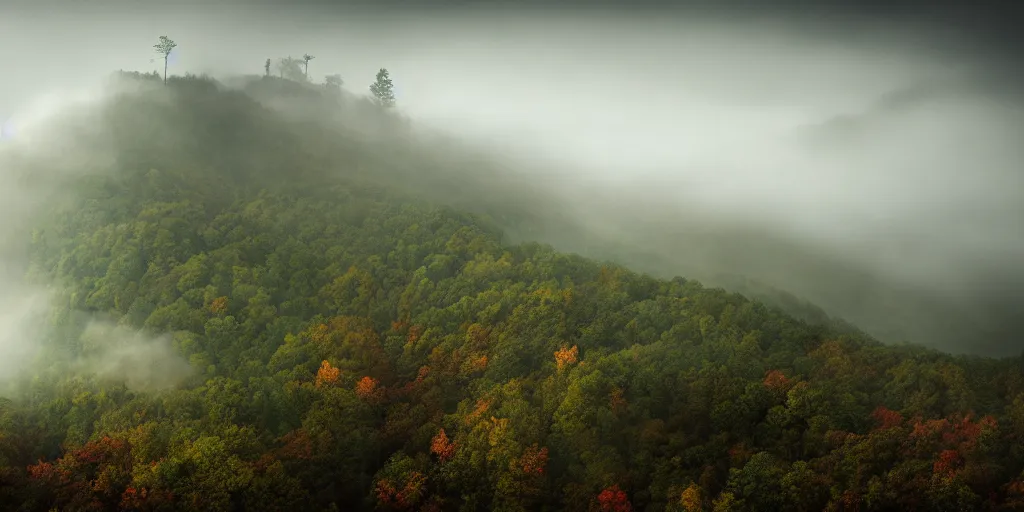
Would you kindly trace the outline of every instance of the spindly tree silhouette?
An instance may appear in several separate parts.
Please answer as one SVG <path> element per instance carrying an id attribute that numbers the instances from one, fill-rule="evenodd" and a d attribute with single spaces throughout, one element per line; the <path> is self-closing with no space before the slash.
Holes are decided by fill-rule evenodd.
<path id="1" fill-rule="evenodd" d="M 165 84 L 167 80 L 167 71 L 168 57 L 172 50 L 177 47 L 177 43 L 166 36 L 159 36 L 159 42 L 153 47 L 157 52 L 163 56 L 165 66 L 163 79 Z"/>
<path id="2" fill-rule="evenodd" d="M 308 82 L 308 65 L 309 61 L 315 58 L 315 57 L 308 54 L 304 54 L 303 56 L 304 66 L 304 75 Z"/>

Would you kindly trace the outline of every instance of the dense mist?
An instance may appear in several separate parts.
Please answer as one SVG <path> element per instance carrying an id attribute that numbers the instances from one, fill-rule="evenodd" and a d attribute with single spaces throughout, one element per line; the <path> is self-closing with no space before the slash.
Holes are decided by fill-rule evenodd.
<path id="1" fill-rule="evenodd" d="M 0 214 L 5 219 L 0 228 L 0 342 L 0 386 L 13 384 L 33 371 L 48 373 L 65 371 L 123 383 L 132 390 L 165 389 L 179 383 L 192 372 L 188 363 L 173 351 L 169 337 L 127 328 L 110 319 L 67 307 L 71 300 L 62 290 L 60 283 L 44 278 L 34 271 L 28 244 L 40 223 L 38 219 L 72 205 L 76 196 L 75 179 L 109 172 L 116 158 L 112 145 L 97 143 L 110 140 L 99 120 L 100 107 L 114 94 L 126 89 L 108 81 L 104 86 L 70 88 L 28 98 L 19 106 L 16 129 L 5 130 L 6 137 L 0 141 Z M 47 343 L 52 347 L 67 344 L 79 347 L 73 354 L 39 350 Z"/>
<path id="2" fill-rule="evenodd" d="M 0 62 L 20 71 L 0 84 L 0 120 L 7 119 L 14 141 L 41 154 L 90 159 L 93 169 L 108 155 L 62 149 L 30 138 L 46 113 L 86 99 L 113 69 L 163 70 L 151 46 L 166 33 L 180 43 L 169 66 L 170 74 L 205 73 L 222 78 L 243 74 L 261 75 L 264 59 L 311 53 L 310 78 L 340 73 L 346 90 L 363 95 L 380 66 L 392 71 L 400 110 L 414 121 L 481 149 L 508 174 L 545 194 L 503 197 L 529 210 L 531 201 L 556 201 L 569 219 L 552 219 L 591 231 L 601 242 L 576 243 L 578 235 L 554 229 L 536 236 L 558 248 L 586 253 L 603 244 L 620 248 L 599 253 L 658 275 L 682 274 L 730 287 L 736 274 L 796 294 L 890 342 L 910 341 L 952 351 L 1005 355 L 1021 351 L 1019 310 L 1024 304 L 1024 196 L 1024 107 L 1012 71 L 990 48 L 936 25 L 876 22 L 869 18 L 830 20 L 702 13 L 690 16 L 470 9 L 434 15 L 399 11 L 209 7 L 164 12 L 150 6 L 43 14 L 20 7 L 0 18 Z M 53 192 L 16 193 L 4 182 L 5 207 Z M 29 221 L 28 209 L 17 209 L 7 217 Z"/>

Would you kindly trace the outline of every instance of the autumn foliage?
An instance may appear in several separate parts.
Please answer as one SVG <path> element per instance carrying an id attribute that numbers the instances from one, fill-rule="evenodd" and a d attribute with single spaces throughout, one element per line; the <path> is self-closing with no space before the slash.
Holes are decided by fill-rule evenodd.
<path id="1" fill-rule="evenodd" d="M 876 421 L 879 429 L 887 429 L 899 426 L 903 421 L 903 417 L 899 412 L 891 410 L 883 406 L 878 406 L 872 414 L 872 418 Z"/>
<path id="2" fill-rule="evenodd" d="M 598 508 L 599 512 L 632 512 L 632 507 L 625 492 L 620 489 L 618 485 L 613 486 L 605 489 L 597 496 Z"/>
<path id="3" fill-rule="evenodd" d="M 554 353 L 557 369 L 562 370 L 571 365 L 577 363 L 578 353 L 578 347 L 574 344 L 571 348 L 563 347 Z"/>
<path id="4" fill-rule="evenodd" d="M 378 482 L 375 489 L 378 502 L 385 507 L 392 507 L 398 510 L 411 510 L 421 500 L 427 476 L 415 471 L 407 475 L 403 482 L 393 482 L 388 479 L 383 479 Z"/>
<path id="5" fill-rule="evenodd" d="M 767 373 L 763 383 L 765 387 L 773 391 L 786 391 L 791 385 L 790 381 L 780 370 L 772 370 Z"/>
<path id="6" fill-rule="evenodd" d="M 134 495 L 134 490 L 129 491 L 131 478 L 130 471 L 132 466 L 131 446 L 123 439 L 104 436 L 98 439 L 87 442 L 79 448 L 70 451 L 54 463 L 40 461 L 36 464 L 27 466 L 26 471 L 30 478 L 39 483 L 54 489 L 63 489 L 76 508 L 86 508 L 87 504 L 112 507 L 121 502 L 122 495 L 127 491 L 130 498 Z"/>
<path id="7" fill-rule="evenodd" d="M 962 457 L 958 451 L 949 449 L 941 451 L 938 458 L 933 465 L 933 472 L 945 478 L 952 478 L 955 472 L 959 467 L 962 461 Z"/>
<path id="8" fill-rule="evenodd" d="M 540 475 L 544 474 L 548 459 L 548 447 L 540 447 L 535 443 L 525 449 L 520 459 L 520 467 L 523 472 L 527 474 L 535 474 Z"/>
<path id="9" fill-rule="evenodd" d="M 702 494 L 699 486 L 695 483 L 692 483 L 682 492 L 679 503 L 684 512 L 699 512 L 703 509 Z"/>
<path id="10" fill-rule="evenodd" d="M 407 343 L 414 344 L 419 340 L 423 333 L 424 328 L 420 325 L 412 325 L 408 330 L 407 339 Z"/>
<path id="11" fill-rule="evenodd" d="M 438 457 L 439 461 L 444 462 L 448 461 L 454 456 L 456 449 L 455 444 L 450 441 L 446 434 L 445 430 L 443 428 L 432 438 L 430 452 Z"/>
<path id="12" fill-rule="evenodd" d="M 491 400 L 479 399 L 470 413 L 465 416 L 464 423 L 468 425 L 473 423 L 482 417 L 485 412 L 491 407 Z"/>
<path id="13" fill-rule="evenodd" d="M 333 367 L 327 360 L 323 360 L 317 374 L 315 383 L 316 387 L 321 387 L 328 384 L 332 384 L 336 382 L 340 375 L 340 369 Z"/>
<path id="14" fill-rule="evenodd" d="M 120 506 L 123 509 L 136 509 L 143 506 L 146 500 L 149 491 L 145 488 L 137 489 L 134 487 L 128 487 L 123 491 L 121 499 Z"/>
<path id="15" fill-rule="evenodd" d="M 277 452 L 281 458 L 307 460 L 313 458 L 313 450 L 312 441 L 305 429 L 299 428 L 288 433 L 279 440 L 284 444 Z"/>
<path id="16" fill-rule="evenodd" d="M 487 367 L 488 363 L 488 355 L 480 355 L 480 356 L 471 358 L 468 362 L 468 373 L 476 373 L 484 371 Z"/>
<path id="17" fill-rule="evenodd" d="M 45 482 L 52 485 L 65 481 L 71 476 L 71 473 L 65 469 L 63 469 L 51 462 L 39 461 L 38 463 L 27 466 L 27 472 L 31 479 Z"/>
<path id="18" fill-rule="evenodd" d="M 214 314 L 222 314 L 226 312 L 228 303 L 228 297 L 222 296 L 212 300 L 209 307 L 210 312 Z"/>
<path id="19" fill-rule="evenodd" d="M 361 398 L 368 400 L 376 398 L 379 390 L 377 380 L 369 376 L 365 376 L 357 382 L 355 388 L 356 394 Z"/>

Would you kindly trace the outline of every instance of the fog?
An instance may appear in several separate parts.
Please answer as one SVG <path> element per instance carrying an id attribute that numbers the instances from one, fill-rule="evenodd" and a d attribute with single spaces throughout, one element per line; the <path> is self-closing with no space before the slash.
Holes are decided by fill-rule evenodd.
<path id="1" fill-rule="evenodd" d="M 262 74 L 264 59 L 311 53 L 311 79 L 339 72 L 348 91 L 364 94 L 378 67 L 390 69 L 401 111 L 416 121 L 487 149 L 513 173 L 523 174 L 565 201 L 575 220 L 616 243 L 635 246 L 649 258 L 641 270 L 710 280 L 723 273 L 744 275 L 803 297 L 889 341 L 911 341 L 954 351 L 1006 355 L 1021 351 L 1019 310 L 1024 303 L 1024 173 L 1024 103 L 1011 69 L 993 49 L 940 26 L 855 18 L 832 21 L 730 14 L 671 15 L 463 9 L 436 15 L 385 10 L 330 10 L 324 7 L 193 7 L 166 13 L 150 5 L 128 9 L 65 10 L 58 14 L 13 8 L 0 19 L 0 62 L 18 71 L 0 83 L 0 118 L 8 118 L 19 140 L 39 115 L 32 98 L 59 97 L 95 86 L 114 69 L 157 71 L 163 66 L 151 48 L 161 34 L 179 43 L 169 73 Z"/>
<path id="2" fill-rule="evenodd" d="M 156 391 L 175 387 L 193 372 L 184 358 L 174 352 L 168 334 L 143 332 L 119 325 L 114 320 L 68 307 L 69 298 L 59 283 L 43 279 L 32 271 L 32 263 L 26 251 L 37 218 L 61 208 L 76 194 L 71 180 L 87 173 L 98 173 L 111 168 L 114 156 L 109 147 L 95 143 L 104 134 L 96 122 L 97 106 L 118 89 L 96 85 L 88 87 L 59 84 L 46 92 L 25 98 L 13 117 L 14 128 L 4 130 L 5 138 L 0 141 L 0 215 L 4 220 L 0 227 L 0 319 L 0 393 L 6 393 L 29 377 L 56 373 L 123 383 L 134 391 Z M 77 346 L 75 353 L 55 353 L 51 347 L 63 345 Z"/>

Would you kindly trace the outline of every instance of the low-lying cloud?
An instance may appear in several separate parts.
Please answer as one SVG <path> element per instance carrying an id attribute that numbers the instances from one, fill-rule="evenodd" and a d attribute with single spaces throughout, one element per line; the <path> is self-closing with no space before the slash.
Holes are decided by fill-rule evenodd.
<path id="1" fill-rule="evenodd" d="M 1024 250 L 1024 179 L 1019 169 L 1024 158 L 1024 107 L 1009 54 L 930 25 L 862 19 L 650 14 L 467 10 L 434 16 L 369 10 L 332 12 L 325 6 L 277 10 L 223 6 L 164 15 L 129 11 L 34 18 L 50 37 L 12 26 L 0 38 L 19 38 L 19 45 L 0 45 L 0 56 L 20 69 L 36 69 L 37 54 L 53 51 L 64 56 L 63 75 L 27 76 L 0 86 L 4 98 L 31 96 L 32 83 L 63 85 L 94 82 L 113 69 L 159 70 L 151 46 L 160 34 L 176 38 L 182 50 L 170 73 L 262 74 L 264 59 L 312 53 L 312 78 L 340 72 L 348 90 L 363 94 L 378 68 L 387 67 L 396 83 L 400 108 L 416 120 L 487 148 L 514 173 L 553 193 L 578 223 L 660 261 L 645 270 L 709 279 L 723 273 L 742 274 L 800 295 L 890 341 L 913 341 L 956 351 L 1007 354 L 1021 350 L 1014 311 L 1024 306 L 1020 260 Z M 22 55 L 13 48 L 36 47 L 34 55 Z"/>
<path id="2" fill-rule="evenodd" d="M 84 356 L 74 362 L 73 368 L 84 375 L 94 375 L 98 378 L 124 382 L 128 388 L 141 391 L 151 391 L 170 388 L 179 384 L 192 373 L 192 368 L 172 347 L 169 336 L 152 337 L 140 331 L 104 322 L 94 320 L 88 324 L 81 336 L 83 344 L 88 348 Z"/>
<path id="3" fill-rule="evenodd" d="M 76 376 L 120 383 L 135 391 L 157 391 L 175 387 L 192 374 L 192 369 L 185 359 L 174 350 L 168 335 L 157 335 L 119 325 L 82 311 L 61 311 L 57 294 L 53 288 L 14 282 L 9 279 L 0 284 L 0 387 L 15 385 L 21 380 L 57 368 Z M 55 322 L 60 317 L 64 322 Z"/>
<path id="4" fill-rule="evenodd" d="M 100 105 L 119 88 L 79 88 L 42 94 L 25 103 L 18 113 L 18 136 L 0 142 L 0 217 L 4 220 L 0 225 L 0 385 L 16 385 L 19 380 L 57 368 L 81 377 L 121 382 L 136 391 L 154 391 L 173 387 L 190 375 L 191 369 L 186 361 L 173 350 L 169 337 L 128 328 L 86 312 L 69 310 L 60 283 L 32 272 L 28 249 L 32 231 L 44 217 L 75 196 L 74 180 L 88 174 L 109 171 L 114 157 L 109 147 L 95 144 L 104 133 L 96 115 Z"/>

